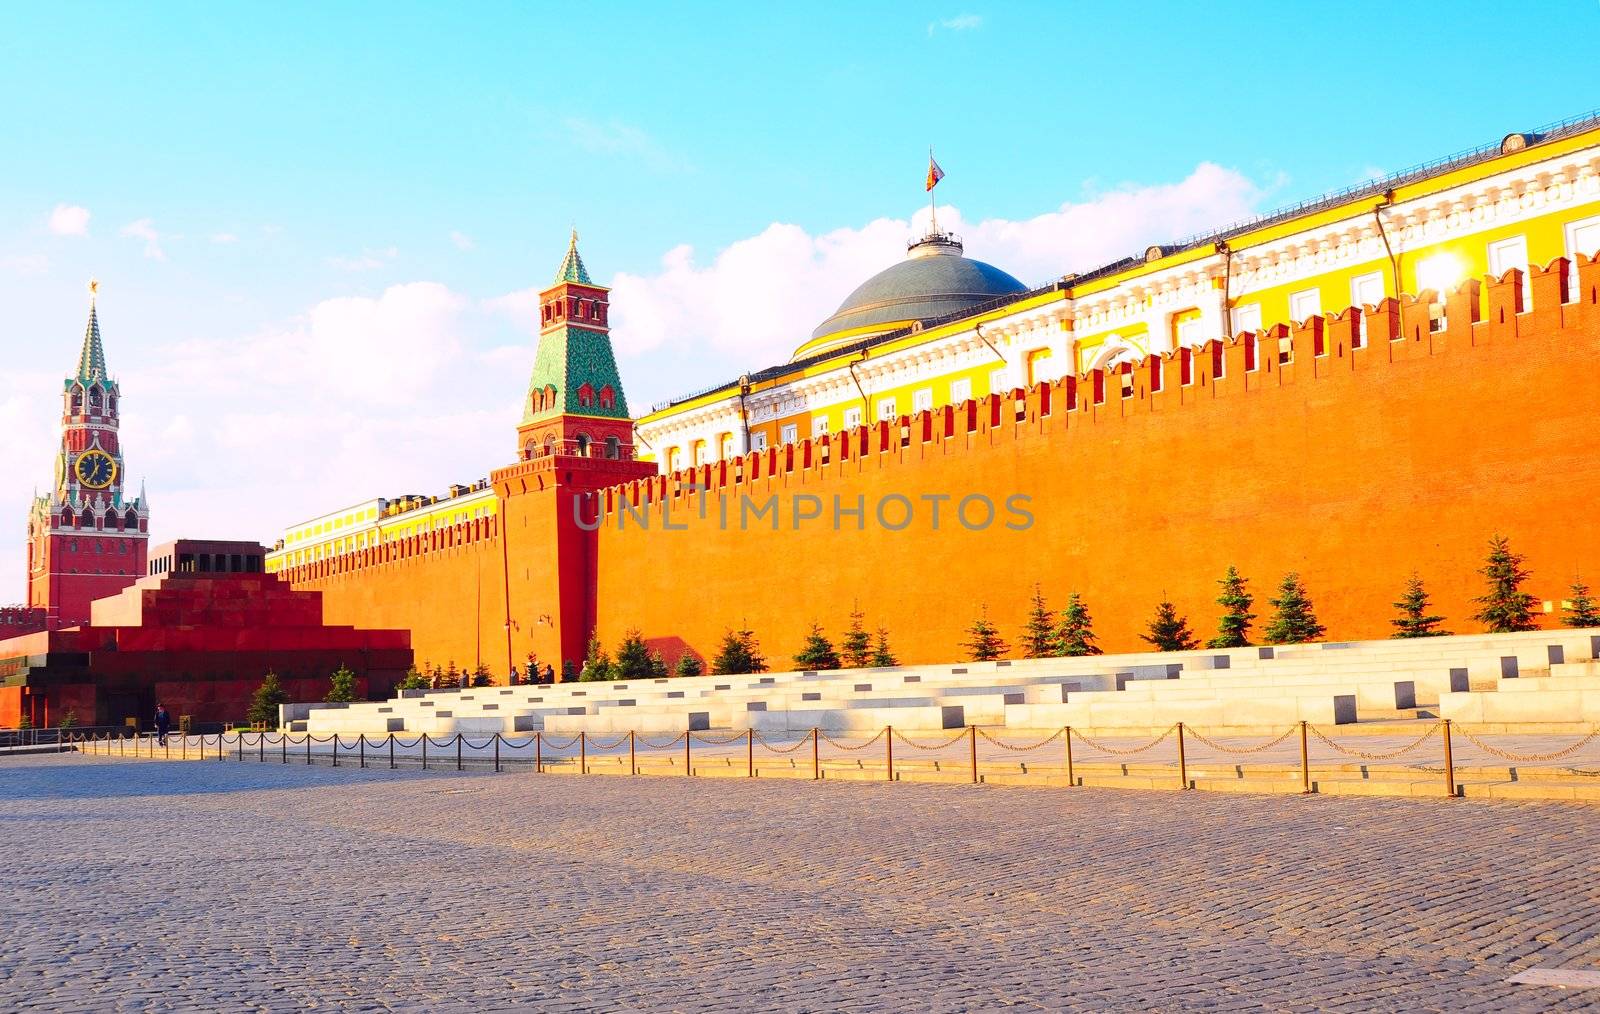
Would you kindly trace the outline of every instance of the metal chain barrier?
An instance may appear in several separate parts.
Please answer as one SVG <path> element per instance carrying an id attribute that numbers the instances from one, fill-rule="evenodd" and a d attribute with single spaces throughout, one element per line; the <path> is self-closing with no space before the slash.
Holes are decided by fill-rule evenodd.
<path id="1" fill-rule="evenodd" d="M 1173 735 L 1177 728 L 1176 723 L 1150 742 L 1141 746 L 1133 748 L 1123 748 L 1111 747 L 1090 738 L 1075 730 L 1070 733 L 1086 745 L 1095 750 L 1114 755 L 1129 755 L 1141 753 L 1154 748 Z"/>
<path id="2" fill-rule="evenodd" d="M 725 738 L 712 738 L 705 735 L 691 732 L 685 734 L 699 742 L 708 745 L 727 745 L 745 740 L 745 733 L 741 732 Z"/>
<path id="3" fill-rule="evenodd" d="M 978 729 L 978 735 L 988 742 L 1004 750 L 1021 753 L 1039 749 L 1061 738 L 1066 730 L 1062 729 L 1035 743 L 1025 746 L 1019 746 L 1007 743 L 995 737 L 984 729 Z"/>
<path id="4" fill-rule="evenodd" d="M 564 750 L 569 749 L 577 745 L 580 741 L 580 734 L 575 734 L 564 744 L 553 743 L 547 736 L 542 739 L 543 744 L 557 750 Z"/>
<path id="5" fill-rule="evenodd" d="M 597 739 L 591 736 L 587 738 L 587 746 L 592 749 L 601 750 L 609 750 L 619 748 L 629 741 L 629 734 L 623 732 L 614 742 L 608 743 Z"/>
<path id="6" fill-rule="evenodd" d="M 1534 762 L 1555 760 L 1569 756 L 1600 736 L 1600 729 L 1596 729 L 1564 749 L 1544 754 L 1531 754 L 1521 755 L 1512 753 L 1490 745 L 1468 731 L 1457 723 L 1452 728 L 1473 744 L 1491 755 L 1507 760 L 1522 762 Z"/>
<path id="7" fill-rule="evenodd" d="M 1393 751 L 1377 752 L 1362 751 L 1354 748 L 1347 748 L 1326 736 L 1316 726 L 1309 726 L 1310 732 L 1322 743 L 1340 753 L 1366 760 L 1377 761 L 1395 759 L 1418 748 L 1440 731 L 1443 725 L 1436 723 L 1415 740 L 1405 746 Z"/>
<path id="8" fill-rule="evenodd" d="M 818 733 L 821 739 L 837 749 L 849 752 L 860 751 L 876 743 L 885 736 L 887 730 L 881 730 L 870 739 L 857 745 L 848 745 L 841 743 L 824 733 Z"/>
<path id="9" fill-rule="evenodd" d="M 893 730 L 893 736 L 901 742 L 915 749 L 931 752 L 948 748 L 956 743 L 969 738 L 970 734 L 967 730 L 963 730 L 941 743 L 931 745 L 918 743 L 906 737 L 899 729 Z"/>
<path id="10" fill-rule="evenodd" d="M 793 745 L 786 748 L 776 747 L 768 743 L 763 733 L 756 732 L 755 736 L 756 742 L 769 751 L 778 754 L 789 754 L 797 752 L 802 748 L 811 745 L 812 741 L 811 734 L 807 734 Z"/>
<path id="11" fill-rule="evenodd" d="M 658 744 L 646 738 L 639 737 L 637 741 L 640 745 L 650 749 L 668 749 L 673 747 L 684 741 L 689 736 L 689 732 L 685 732 L 662 744 Z"/>
<path id="12" fill-rule="evenodd" d="M 1298 725 L 1292 726 L 1281 735 L 1270 741 L 1251 747 L 1231 747 L 1223 745 L 1200 733 L 1191 726 L 1185 725 L 1184 729 L 1186 736 L 1191 736 L 1201 743 L 1219 752 L 1238 755 L 1249 755 L 1263 752 L 1280 744 L 1300 730 Z"/>

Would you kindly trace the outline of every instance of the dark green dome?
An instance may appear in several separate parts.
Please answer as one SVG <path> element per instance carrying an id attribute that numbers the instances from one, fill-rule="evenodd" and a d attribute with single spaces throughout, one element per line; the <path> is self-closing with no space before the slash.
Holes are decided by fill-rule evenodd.
<path id="1" fill-rule="evenodd" d="M 1026 292 L 1028 287 L 1010 274 L 991 265 L 962 256 L 960 242 L 949 236 L 930 237 L 912 246 L 910 257 L 872 276 L 849 295 L 834 314 L 815 329 L 803 352 L 820 351 L 819 340 L 835 335 L 864 333 L 873 328 L 886 330 L 955 313 L 1000 297 Z"/>

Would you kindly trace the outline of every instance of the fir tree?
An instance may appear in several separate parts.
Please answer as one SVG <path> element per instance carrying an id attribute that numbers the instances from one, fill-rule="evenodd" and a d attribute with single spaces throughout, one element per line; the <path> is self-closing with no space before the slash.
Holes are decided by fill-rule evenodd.
<path id="1" fill-rule="evenodd" d="M 661 652 L 657 649 L 651 651 L 649 655 L 650 671 L 650 676 L 658 678 L 668 677 L 669 673 L 668 667 Z"/>
<path id="2" fill-rule="evenodd" d="M 480 662 L 474 669 L 471 680 L 471 686 L 475 688 L 481 688 L 493 685 L 493 679 L 488 666 Z"/>
<path id="3" fill-rule="evenodd" d="M 264 724 L 270 728 L 277 728 L 279 717 L 278 706 L 288 702 L 289 698 L 275 672 L 270 671 L 265 674 L 262 682 L 254 692 L 246 717 L 251 724 Z"/>
<path id="4" fill-rule="evenodd" d="M 1488 587 L 1486 594 L 1473 600 L 1482 607 L 1474 618 L 1491 634 L 1539 629 L 1534 617 L 1538 601 L 1534 595 L 1521 590 L 1522 585 L 1532 574 L 1523 566 L 1524 557 L 1511 550 L 1508 538 L 1497 534 L 1490 539 L 1490 551 L 1484 566 L 1478 571 L 1487 579 Z"/>
<path id="5" fill-rule="evenodd" d="M 1169 598 L 1158 604 L 1156 614 L 1149 624 L 1149 633 L 1141 635 L 1141 639 L 1152 645 L 1158 651 L 1188 651 L 1199 647 L 1199 643 L 1188 627 L 1186 618 L 1179 615 Z"/>
<path id="6" fill-rule="evenodd" d="M 1318 621 L 1303 582 L 1297 572 L 1291 572 L 1282 579 L 1276 597 L 1268 600 L 1276 610 L 1263 635 L 1268 644 L 1292 644 L 1314 641 L 1326 635 L 1325 628 Z"/>
<path id="7" fill-rule="evenodd" d="M 420 673 L 414 664 L 407 671 L 395 688 L 397 692 L 402 690 L 425 689 L 430 686 L 428 678 Z"/>
<path id="8" fill-rule="evenodd" d="M 577 680 L 579 674 L 577 668 L 570 659 L 563 659 L 561 664 L 560 675 L 561 682 L 572 682 Z"/>
<path id="9" fill-rule="evenodd" d="M 605 681 L 614 679 L 613 664 L 609 656 L 602 647 L 597 635 L 592 635 L 588 643 L 583 667 L 577 679 L 584 682 Z"/>
<path id="10" fill-rule="evenodd" d="M 801 651 L 794 656 L 795 663 L 802 668 L 808 670 L 835 670 L 840 668 L 840 658 L 832 643 L 824 634 L 819 623 L 813 622 Z"/>
<path id="11" fill-rule="evenodd" d="M 1226 574 L 1218 583 L 1223 591 L 1216 601 L 1224 609 L 1218 624 L 1218 635 L 1207 643 L 1207 648 L 1230 648 L 1249 646 L 1249 631 L 1256 614 L 1249 612 L 1255 598 L 1247 589 L 1248 580 L 1240 575 L 1234 566 L 1230 565 Z"/>
<path id="12" fill-rule="evenodd" d="M 1089 610 L 1076 591 L 1069 595 L 1067 606 L 1062 612 L 1061 621 L 1056 634 L 1060 647 L 1060 654 L 1068 657 L 1099 655 L 1103 652 L 1097 645 Z"/>
<path id="13" fill-rule="evenodd" d="M 703 674 L 704 668 L 701 659 L 691 651 L 685 651 L 678 659 L 674 668 L 674 674 L 679 677 L 696 677 Z"/>
<path id="14" fill-rule="evenodd" d="M 962 644 L 968 651 L 970 659 L 976 661 L 988 661 L 1001 658 L 1010 648 L 1001 636 L 997 628 L 988 618 L 986 605 L 983 605 L 979 618 L 967 629 L 970 639 Z"/>
<path id="15" fill-rule="evenodd" d="M 330 677 L 330 688 L 324 699 L 325 703 L 350 703 L 357 701 L 356 686 L 356 674 L 342 664 Z"/>
<path id="16" fill-rule="evenodd" d="M 1020 646 L 1026 659 L 1052 657 L 1062 654 L 1062 646 L 1057 634 L 1054 615 L 1047 605 L 1040 585 L 1036 582 L 1035 591 L 1023 632 Z"/>
<path id="17" fill-rule="evenodd" d="M 736 632 L 731 630 L 725 633 L 719 652 L 712 662 L 712 673 L 716 675 L 734 675 L 767 672 L 766 660 L 761 656 L 758 643 L 753 632 L 747 628 Z"/>
<path id="18" fill-rule="evenodd" d="M 447 666 L 442 675 L 442 686 L 448 688 L 458 688 L 462 686 L 462 675 L 452 660 L 448 661 Z"/>
<path id="19" fill-rule="evenodd" d="M 31 718 L 28 714 L 23 714 L 20 718 L 18 724 L 18 729 L 22 730 L 33 729 L 33 724 Z"/>
<path id="20" fill-rule="evenodd" d="M 888 638 L 888 632 L 886 628 L 881 627 L 876 630 L 876 639 L 869 662 L 870 667 L 893 667 L 899 664 L 898 660 L 891 650 Z"/>
<path id="21" fill-rule="evenodd" d="M 1600 627 L 1600 604 L 1596 603 L 1586 582 L 1580 577 L 1575 577 L 1569 589 L 1570 598 L 1563 604 L 1563 625 L 1572 628 L 1587 628 Z"/>
<path id="22" fill-rule="evenodd" d="M 1393 604 L 1400 614 L 1390 622 L 1397 629 L 1392 637 L 1400 639 L 1447 636 L 1451 633 L 1438 627 L 1445 617 L 1429 613 L 1430 598 L 1419 575 L 1414 572 L 1407 581 L 1406 588 L 1400 599 Z"/>
<path id="23" fill-rule="evenodd" d="M 870 636 L 864 626 L 864 614 L 857 605 L 850 614 L 850 624 L 840 644 L 840 653 L 843 666 L 847 668 L 862 668 L 871 664 L 870 659 L 872 650 Z"/>
<path id="24" fill-rule="evenodd" d="M 652 671 L 650 654 L 639 629 L 631 629 L 626 631 L 618 650 L 613 668 L 616 678 L 627 679 L 649 677 Z"/>
<path id="25" fill-rule="evenodd" d="M 69 729 L 76 728 L 79 723 L 74 709 L 69 708 L 61 717 L 58 724 L 58 728 L 63 729 Z"/>

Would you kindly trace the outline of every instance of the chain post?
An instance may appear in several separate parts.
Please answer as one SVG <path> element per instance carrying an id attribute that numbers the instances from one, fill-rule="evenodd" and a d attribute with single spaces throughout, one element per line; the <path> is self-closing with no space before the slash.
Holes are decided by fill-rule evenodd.
<path id="1" fill-rule="evenodd" d="M 280 745 L 282 757 L 282 763 L 287 765 L 287 733 L 283 731 L 280 735 Z"/>
<path id="2" fill-rule="evenodd" d="M 820 780 L 820 764 L 818 738 L 820 729 L 814 726 L 812 735 L 813 775 L 813 780 Z"/>
<path id="3" fill-rule="evenodd" d="M 692 777 L 692 754 L 691 750 L 692 740 L 692 730 L 686 730 L 685 737 L 685 773 L 686 777 Z"/>
<path id="4" fill-rule="evenodd" d="M 364 750 L 365 744 L 365 736 L 364 732 L 360 734 L 359 745 L 359 767 L 365 769 L 365 754 Z"/>
<path id="5" fill-rule="evenodd" d="M 630 729 L 628 736 L 629 752 L 630 775 L 636 776 L 638 774 L 636 760 L 636 738 L 635 731 Z"/>
<path id="6" fill-rule="evenodd" d="M 586 752 L 586 731 L 580 731 L 579 741 L 580 751 L 580 775 L 587 775 Z"/>
<path id="7" fill-rule="evenodd" d="M 427 748 L 429 740 L 428 734 L 424 732 L 421 736 L 421 745 L 422 749 L 421 753 L 422 769 L 427 771 Z"/>
<path id="8" fill-rule="evenodd" d="M 1312 793 L 1310 775 L 1308 745 L 1308 723 L 1305 719 L 1300 724 L 1300 745 L 1302 784 L 1302 793 L 1308 795 Z"/>
<path id="9" fill-rule="evenodd" d="M 1069 787 L 1076 786 L 1072 748 L 1072 729 L 1069 725 L 1064 727 L 1065 754 L 1066 772 Z"/>
<path id="10" fill-rule="evenodd" d="M 456 735 L 457 771 L 463 770 L 462 761 L 462 735 L 459 731 Z"/>
<path id="11" fill-rule="evenodd" d="M 747 777 L 751 778 L 755 777 L 753 738 L 754 733 L 753 728 L 748 728 L 746 733 L 747 757 Z"/>
<path id="12" fill-rule="evenodd" d="M 977 732 L 976 725 L 972 723 L 969 727 L 970 758 L 971 766 L 971 777 L 974 784 L 979 783 L 977 744 Z"/>
<path id="13" fill-rule="evenodd" d="M 1180 788 L 1186 790 L 1190 787 L 1187 777 L 1186 756 L 1184 738 L 1184 723 L 1180 722 L 1176 723 L 1178 755 L 1180 774 Z"/>
<path id="14" fill-rule="evenodd" d="M 389 766 L 392 771 L 395 767 L 395 736 L 391 730 L 388 734 L 389 762 Z"/>
<path id="15" fill-rule="evenodd" d="M 543 773 L 542 760 L 542 731 L 536 731 L 536 773 Z"/>
<path id="16" fill-rule="evenodd" d="M 243 740 L 242 733 L 238 733 L 237 740 L 238 754 L 237 758 L 240 763 L 243 759 Z"/>
<path id="17" fill-rule="evenodd" d="M 264 763 L 264 732 L 262 733 L 258 733 L 258 763 Z"/>
<path id="18" fill-rule="evenodd" d="M 332 766 L 336 768 L 338 765 L 339 735 L 336 731 L 331 737 L 332 745 Z"/>
<path id="19" fill-rule="evenodd" d="M 183 760 L 187 760 L 187 734 L 184 734 L 181 750 L 181 755 Z"/>
<path id="20" fill-rule="evenodd" d="M 500 749 L 501 735 L 496 732 L 494 744 L 494 770 L 497 774 L 501 771 L 500 758 Z"/>
<path id="21" fill-rule="evenodd" d="M 1451 720 L 1446 718 L 1441 720 L 1442 724 L 1444 751 L 1444 762 L 1447 796 L 1454 798 L 1456 794 L 1451 734 Z"/>
<path id="22" fill-rule="evenodd" d="M 892 725 L 886 725 L 885 730 L 886 752 L 886 780 L 890 781 L 894 781 L 893 744 L 893 736 Z"/>

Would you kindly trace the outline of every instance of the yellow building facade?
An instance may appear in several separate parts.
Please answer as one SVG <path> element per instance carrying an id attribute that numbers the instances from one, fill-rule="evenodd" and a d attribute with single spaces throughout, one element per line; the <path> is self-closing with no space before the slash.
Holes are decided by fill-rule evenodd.
<path id="1" fill-rule="evenodd" d="M 636 421 L 639 454 L 669 471 L 1050 380 L 1119 362 L 1376 302 L 1402 292 L 1445 291 L 1468 279 L 1600 252 L 1600 113 L 1542 128 L 1188 240 L 1154 247 L 1111 264 L 1030 289 L 997 268 L 966 258 L 957 238 L 937 233 L 911 244 L 908 258 L 864 283 L 785 363 L 661 405 Z"/>
<path id="2" fill-rule="evenodd" d="M 471 520 L 496 516 L 499 501 L 487 480 L 480 480 L 470 486 L 456 485 L 443 496 L 407 495 L 390 499 L 376 498 L 296 524 L 285 531 L 266 556 L 265 567 L 270 572 L 317 561 L 402 538 L 421 534 Z"/>

